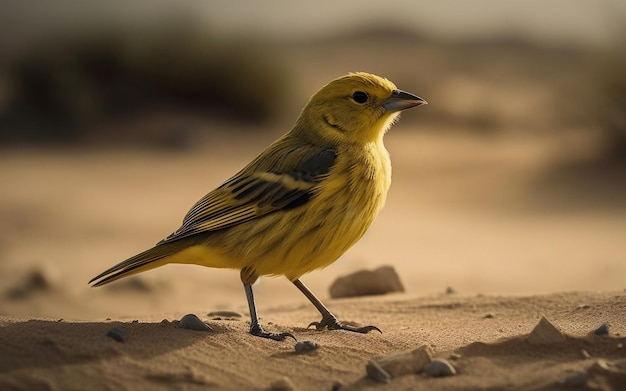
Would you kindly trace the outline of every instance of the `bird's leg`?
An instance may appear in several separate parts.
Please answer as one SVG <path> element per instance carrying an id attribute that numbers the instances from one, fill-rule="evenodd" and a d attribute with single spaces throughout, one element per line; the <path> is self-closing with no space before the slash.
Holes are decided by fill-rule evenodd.
<path id="1" fill-rule="evenodd" d="M 260 324 L 256 309 L 256 306 L 253 294 L 252 285 L 258 277 L 252 268 L 245 268 L 241 270 L 240 276 L 243 283 L 249 309 L 251 319 L 250 330 L 250 334 L 260 337 L 278 341 L 282 341 L 289 337 L 297 341 L 297 339 L 292 334 L 287 332 L 279 333 L 273 333 L 265 331 Z"/>
<path id="2" fill-rule="evenodd" d="M 375 330 L 382 333 L 380 329 L 375 326 L 356 327 L 342 324 L 314 294 L 298 279 L 291 281 L 307 298 L 317 309 L 322 314 L 322 320 L 319 322 L 311 322 L 308 327 L 315 326 L 317 330 L 322 330 L 327 327 L 330 330 L 338 330 L 338 329 L 361 333 L 367 333 L 370 331 Z"/>

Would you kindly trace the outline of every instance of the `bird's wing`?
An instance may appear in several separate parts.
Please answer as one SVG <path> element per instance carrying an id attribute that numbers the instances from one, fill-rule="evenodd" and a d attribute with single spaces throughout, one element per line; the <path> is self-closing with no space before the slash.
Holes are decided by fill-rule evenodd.
<path id="1" fill-rule="evenodd" d="M 306 203 L 316 195 L 319 186 L 327 177 L 335 162 L 336 152 L 331 149 L 319 149 L 299 150 L 295 149 L 288 152 L 291 156 L 284 155 L 278 160 L 274 158 L 270 168 L 259 167 L 255 162 L 268 160 L 259 158 L 223 184 L 205 196 L 192 207 L 185 217 L 180 228 L 163 240 L 159 244 L 175 241 L 195 234 L 213 231 L 236 225 L 276 211 L 291 209 Z"/>

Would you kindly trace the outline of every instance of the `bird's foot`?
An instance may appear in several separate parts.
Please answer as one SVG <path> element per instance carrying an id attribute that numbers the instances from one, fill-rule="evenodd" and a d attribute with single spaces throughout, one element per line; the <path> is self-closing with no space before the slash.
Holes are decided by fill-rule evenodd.
<path id="1" fill-rule="evenodd" d="M 252 324 L 250 328 L 250 334 L 258 337 L 270 339 L 277 341 L 283 341 L 287 338 L 292 338 L 297 341 L 296 337 L 290 333 L 286 332 L 280 333 L 274 333 L 268 332 L 263 329 L 260 324 Z"/>
<path id="2" fill-rule="evenodd" d="M 369 325 L 371 326 L 356 327 L 342 324 L 337 318 L 331 315 L 324 315 L 320 322 L 311 322 L 308 327 L 315 326 L 317 330 L 323 330 L 325 327 L 329 330 L 345 330 L 364 334 L 374 330 L 379 331 L 382 335 L 382 331 L 378 327 Z"/>

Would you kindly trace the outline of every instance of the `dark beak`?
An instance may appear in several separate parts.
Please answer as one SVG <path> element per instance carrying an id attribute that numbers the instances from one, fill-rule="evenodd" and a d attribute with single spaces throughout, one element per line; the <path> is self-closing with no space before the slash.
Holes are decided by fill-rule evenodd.
<path id="1" fill-rule="evenodd" d="M 382 106 L 385 108 L 386 112 L 396 112 L 404 110 L 413 107 L 426 104 L 428 103 L 425 100 L 417 96 L 407 92 L 400 90 L 393 90 L 392 95 L 388 99 L 383 102 Z"/>

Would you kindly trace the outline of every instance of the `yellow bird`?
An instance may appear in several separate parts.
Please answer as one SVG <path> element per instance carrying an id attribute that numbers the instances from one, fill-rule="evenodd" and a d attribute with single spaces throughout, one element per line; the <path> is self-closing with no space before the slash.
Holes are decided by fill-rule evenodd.
<path id="1" fill-rule="evenodd" d="M 383 143 L 383 135 L 398 119 L 400 111 L 427 103 L 418 96 L 399 90 L 387 79 L 371 74 L 359 72 L 337 78 L 316 92 L 304 108 L 292 129 L 273 143 L 239 172 L 198 201 L 185 216 L 181 227 L 151 248 L 108 269 L 91 280 L 94 286 L 100 286 L 127 276 L 171 263 L 194 264 L 210 267 L 239 269 L 250 311 L 252 335 L 277 340 L 293 337 L 290 333 L 272 333 L 264 330 L 258 320 L 252 285 L 260 275 L 284 275 L 307 297 L 322 315 L 321 321 L 310 323 L 318 329 L 340 329 L 363 333 L 379 329 L 374 326 L 356 327 L 342 324 L 299 279 L 304 273 L 330 265 L 362 237 L 384 204 L 391 179 L 390 157 Z"/>

